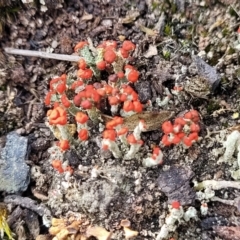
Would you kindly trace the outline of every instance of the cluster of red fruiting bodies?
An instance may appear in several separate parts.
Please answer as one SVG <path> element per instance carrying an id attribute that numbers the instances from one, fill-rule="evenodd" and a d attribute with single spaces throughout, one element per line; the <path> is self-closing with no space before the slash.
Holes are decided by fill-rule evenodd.
<path id="1" fill-rule="evenodd" d="M 126 145 L 130 145 L 129 153 L 135 153 L 143 143 L 140 137 L 141 132 L 146 131 L 146 125 L 144 121 L 140 121 L 133 133 L 129 135 L 127 127 L 123 127 L 123 118 L 143 111 L 143 106 L 139 100 L 138 95 L 130 85 L 138 81 L 139 73 L 133 66 L 128 64 L 129 55 L 135 49 L 135 45 L 130 41 L 124 41 L 121 48 L 117 48 L 117 41 L 104 41 L 92 51 L 92 46 L 90 47 L 88 42 L 79 42 L 74 49 L 82 57 L 78 63 L 78 69 L 75 75 L 68 75 L 64 74 L 59 77 L 53 78 L 50 82 L 50 90 L 46 96 L 45 100 L 45 104 L 53 107 L 47 113 L 49 127 L 54 131 L 58 130 L 61 136 L 57 145 L 61 151 L 67 151 L 75 141 L 67 128 L 67 124 L 72 114 L 76 122 L 77 126 L 78 139 L 82 142 L 88 140 L 90 133 L 87 123 L 93 112 L 100 108 L 103 99 L 107 99 L 113 115 L 121 115 L 121 117 L 114 117 L 113 120 L 106 124 L 106 129 L 103 133 L 103 149 L 110 149 L 115 157 L 121 157 L 120 151 L 116 143 L 117 136 L 120 141 Z M 182 141 L 186 146 L 190 146 L 193 142 L 197 140 L 197 134 L 200 129 L 198 124 L 199 118 L 197 112 L 193 110 L 185 114 L 183 118 L 176 118 L 174 124 L 169 121 L 165 122 L 162 127 L 165 134 L 162 140 L 162 144 L 166 146 L 173 144 L 177 144 Z M 154 160 L 158 159 L 158 163 L 162 162 L 162 154 L 159 147 L 154 148 L 152 157 L 147 158 L 146 166 L 150 166 L 154 165 Z M 55 159 L 52 163 L 53 167 L 59 172 L 70 171 L 69 167 L 63 168 L 60 160 Z M 103 71 L 109 76 L 107 81 L 101 81 L 101 73 Z M 128 153 L 129 160 L 133 156 Z"/>
<path id="2" fill-rule="evenodd" d="M 176 117 L 173 124 L 169 121 L 164 122 L 162 125 L 162 129 L 164 133 L 164 135 L 161 142 L 165 146 L 169 146 L 173 144 L 177 144 L 182 143 L 185 147 L 189 147 L 193 145 L 192 144 L 198 140 L 198 134 L 200 131 L 199 120 L 200 120 L 198 112 L 195 110 L 190 110 L 189 112 L 185 113 L 183 117 Z"/>
<path id="3" fill-rule="evenodd" d="M 86 141 L 89 136 L 89 132 L 87 124 L 91 111 L 96 111 L 96 107 L 99 109 L 102 99 L 107 99 L 113 114 L 117 113 L 121 110 L 121 116 L 142 112 L 143 107 L 138 98 L 138 94 L 134 90 L 129 84 L 136 82 L 139 77 L 139 72 L 131 65 L 127 64 L 129 55 L 135 48 L 135 45 L 130 41 L 124 41 L 121 48 L 117 49 L 117 41 L 105 41 L 94 49 L 96 50 L 92 53 L 88 42 L 81 41 L 77 44 L 74 49 L 82 57 L 78 63 L 78 69 L 75 77 L 71 77 L 64 74 L 62 76 L 53 78 L 50 82 L 50 90 L 46 96 L 45 101 L 45 105 L 51 105 L 54 107 L 47 112 L 48 121 L 50 126 L 54 131 L 57 127 L 60 132 L 61 138 L 57 144 L 62 151 L 68 150 L 72 142 L 71 137 L 67 132 L 66 128 L 69 118 L 69 114 L 73 115 L 77 124 L 78 137 L 80 141 Z M 98 81 L 101 70 L 109 74 L 108 81 Z M 54 161 L 53 167 L 62 173 L 62 168 L 59 161 Z"/>

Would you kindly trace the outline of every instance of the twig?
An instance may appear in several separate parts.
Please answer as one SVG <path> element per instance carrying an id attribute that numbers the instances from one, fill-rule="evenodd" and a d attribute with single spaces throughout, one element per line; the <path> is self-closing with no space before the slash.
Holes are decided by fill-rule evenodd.
<path id="1" fill-rule="evenodd" d="M 215 197 L 211 198 L 211 201 L 217 201 L 222 203 L 225 204 L 229 205 L 234 206 L 238 209 L 239 212 L 240 210 L 240 198 L 238 197 L 232 200 L 222 199 L 218 197 L 214 196 Z"/>
<path id="2" fill-rule="evenodd" d="M 240 189 L 240 185 L 238 181 L 227 181 L 221 180 L 223 181 L 209 180 L 204 180 L 204 181 L 197 183 L 196 184 L 194 187 L 197 191 L 205 189 L 205 188 L 209 187 L 213 190 L 219 190 L 225 188 L 233 188 Z"/>
<path id="3" fill-rule="evenodd" d="M 43 216 L 46 214 L 50 216 L 51 216 L 50 210 L 44 205 L 42 204 L 38 204 L 37 201 L 35 201 L 27 197 L 23 197 L 16 195 L 9 195 L 4 198 L 4 202 L 7 204 L 11 203 L 11 204 L 23 207 L 31 210 L 37 213 L 38 215 Z"/>
<path id="4" fill-rule="evenodd" d="M 64 61 L 77 62 L 82 58 L 80 57 L 75 55 L 71 55 L 59 54 L 45 52 L 39 51 L 25 50 L 21 49 L 9 48 L 4 48 L 5 52 L 9 54 L 18 55 L 33 57 L 37 57 L 49 59 L 52 59 Z"/>

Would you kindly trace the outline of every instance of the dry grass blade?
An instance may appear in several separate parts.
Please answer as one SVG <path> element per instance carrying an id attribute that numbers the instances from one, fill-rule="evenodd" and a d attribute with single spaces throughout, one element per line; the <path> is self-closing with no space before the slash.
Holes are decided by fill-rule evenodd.
<path id="1" fill-rule="evenodd" d="M 147 127 L 147 131 L 153 131 L 159 129 L 160 129 L 162 123 L 167 120 L 171 118 L 174 114 L 175 113 L 170 111 L 150 112 L 146 111 L 141 113 L 132 115 L 132 116 L 124 118 L 124 126 L 128 128 L 130 130 L 128 131 L 133 131 L 135 127 L 136 127 L 140 120 L 144 120 L 146 123 Z M 108 121 L 112 120 L 112 117 L 104 114 L 102 114 L 102 118 L 104 122 L 108 122 Z"/>

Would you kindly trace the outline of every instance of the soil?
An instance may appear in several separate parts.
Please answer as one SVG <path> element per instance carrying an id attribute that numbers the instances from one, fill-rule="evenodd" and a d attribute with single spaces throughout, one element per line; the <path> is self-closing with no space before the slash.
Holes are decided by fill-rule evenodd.
<path id="1" fill-rule="evenodd" d="M 239 63 L 240 35 L 240 5 L 238 1 L 216 0 L 190 1 L 180 0 L 158 1 L 145 0 L 126 1 L 102 0 L 90 1 L 70 0 L 56 4 L 46 3 L 47 11 L 43 12 L 42 5 L 27 4 L 10 18 L 4 19 L 3 29 L 0 38 L 0 135 L 3 140 L 9 132 L 14 131 L 27 138 L 31 151 L 26 161 L 30 168 L 31 181 L 27 190 L 11 197 L 9 193 L 2 192 L 0 196 L 1 202 L 5 201 L 8 212 L 8 223 L 15 239 L 53 239 L 54 235 L 48 234 L 51 218 L 63 218 L 71 224 L 72 218 L 81 219 L 80 230 L 82 236 L 91 235 L 99 239 L 106 239 L 87 232 L 90 226 L 99 226 L 112 233 L 111 239 L 125 239 L 124 232 L 120 222 L 126 218 L 131 222 L 131 229 L 139 232 L 135 239 L 156 239 L 169 211 L 168 204 L 177 199 L 186 211 L 191 205 L 197 209 L 197 218 L 177 223 L 177 229 L 169 234 L 168 239 L 190 240 L 203 239 L 240 239 L 240 214 L 237 205 L 207 200 L 208 211 L 206 215 L 201 214 L 201 201 L 197 198 L 193 183 L 210 179 L 232 181 L 230 164 L 217 162 L 224 153 L 223 142 L 234 127 L 239 130 L 240 67 Z M 73 174 L 60 174 L 51 167 L 51 152 L 57 140 L 46 124 L 46 113 L 49 108 L 43 103 L 49 88 L 49 82 L 52 78 L 76 69 L 76 63 L 6 54 L 4 48 L 9 47 L 71 55 L 76 44 L 89 38 L 95 47 L 104 40 L 115 40 L 120 44 L 125 39 L 131 40 L 137 46 L 129 61 L 140 73 L 139 81 L 133 85 L 142 103 L 151 102 L 151 106 L 146 107 L 148 111 L 160 113 L 164 111 L 173 112 L 172 120 L 192 109 L 196 110 L 201 114 L 199 140 L 189 148 L 185 148 L 181 144 L 167 147 L 159 143 L 162 137 L 161 122 L 150 131 L 140 134 L 144 143 L 133 160 L 114 159 L 110 152 L 101 150 L 101 133 L 99 126 L 90 121 L 91 133 L 90 139 L 81 146 L 67 151 L 62 159 L 74 169 Z M 163 164 L 149 168 L 143 167 L 142 160 L 151 154 L 153 146 L 160 145 L 163 155 Z M 214 191 L 216 196 L 225 200 L 235 200 L 240 194 L 239 189 L 229 188 Z M 184 89 L 177 95 L 171 94 L 174 86 L 180 86 Z M 47 211 L 50 219 L 44 219 L 42 212 Z M 158 104 L 165 99 L 169 99 L 166 104 Z M 36 205 L 45 210 L 35 211 Z M 110 115 L 108 109 L 103 113 Z M 200 70 L 198 65 L 204 66 Z M 73 234 L 68 233 L 75 239 Z"/>

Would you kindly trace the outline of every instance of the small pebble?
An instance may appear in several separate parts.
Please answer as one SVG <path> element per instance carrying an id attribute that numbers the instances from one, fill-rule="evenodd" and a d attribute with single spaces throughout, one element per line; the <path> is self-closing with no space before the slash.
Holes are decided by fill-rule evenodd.
<path id="1" fill-rule="evenodd" d="M 56 48 L 58 46 L 58 42 L 55 40 L 54 40 L 51 45 L 53 47 L 51 48 Z"/>
<path id="2" fill-rule="evenodd" d="M 112 20 L 108 19 L 104 19 L 103 21 L 102 19 L 101 25 L 102 25 L 109 28 L 109 27 L 113 27 L 111 26 L 113 25 Z"/>

